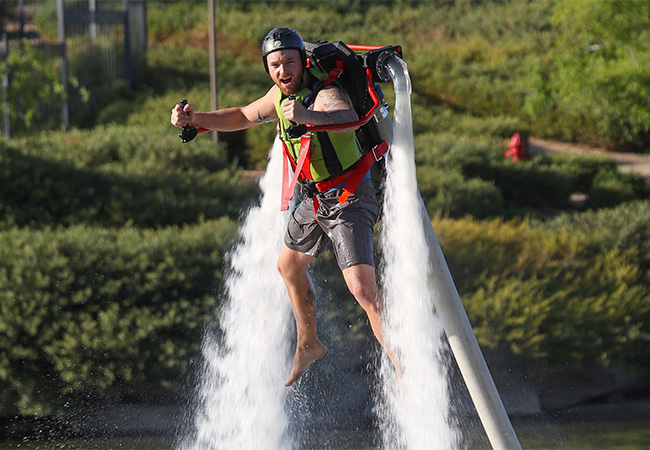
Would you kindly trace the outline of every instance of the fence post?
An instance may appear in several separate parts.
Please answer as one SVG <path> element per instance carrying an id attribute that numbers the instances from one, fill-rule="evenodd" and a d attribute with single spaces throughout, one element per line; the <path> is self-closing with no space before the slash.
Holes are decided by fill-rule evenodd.
<path id="1" fill-rule="evenodd" d="M 147 34 L 146 11 L 146 0 L 127 0 L 129 27 L 130 33 L 131 51 L 132 55 L 136 58 L 147 50 Z"/>
<path id="2" fill-rule="evenodd" d="M 96 13 L 97 9 L 96 0 L 88 0 L 89 16 L 90 23 L 89 24 L 89 33 L 91 41 L 97 39 L 97 32 Z"/>
<path id="3" fill-rule="evenodd" d="M 63 91 L 63 100 L 61 112 L 63 124 L 66 130 L 68 129 L 70 124 L 68 94 L 68 64 L 66 46 L 65 24 L 64 9 L 64 0 L 57 0 L 57 11 L 58 27 L 59 41 L 61 48 L 61 72 Z"/>
<path id="4" fill-rule="evenodd" d="M 8 71 L 4 71 L 2 75 L 2 99 L 3 121 L 3 133 L 6 139 L 11 139 L 10 130 L 10 107 L 8 98 L 9 78 Z M 3 33 L 1 38 L 0 57 L 3 60 L 7 60 L 9 48 L 8 45 L 8 38 L 6 33 Z"/>
<path id="5" fill-rule="evenodd" d="M 209 52 L 211 99 L 211 106 L 214 111 L 218 108 L 217 91 L 217 53 L 216 38 L 215 15 L 215 0 L 208 0 L 208 14 L 209 24 L 208 28 L 209 40 Z M 218 140 L 218 135 L 217 131 L 212 131 L 212 138 L 216 143 Z"/>
<path id="6" fill-rule="evenodd" d="M 144 0 L 124 0 L 124 35 L 125 57 L 125 78 L 129 86 L 132 86 L 135 78 L 135 65 L 139 56 L 146 51 L 147 44 L 146 31 L 146 5 Z"/>
<path id="7" fill-rule="evenodd" d="M 129 0 L 124 0 L 123 4 L 124 24 L 124 44 L 125 58 L 124 62 L 125 66 L 125 72 L 124 76 L 128 86 L 131 87 L 133 86 L 134 75 L 133 60 L 132 61 L 131 44 L 130 36 L 131 30 L 129 16 Z"/>

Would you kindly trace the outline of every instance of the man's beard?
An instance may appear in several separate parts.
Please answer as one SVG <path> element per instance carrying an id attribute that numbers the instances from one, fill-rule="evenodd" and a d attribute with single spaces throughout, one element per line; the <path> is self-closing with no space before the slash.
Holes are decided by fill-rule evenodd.
<path id="1" fill-rule="evenodd" d="M 281 83 L 276 83 L 278 87 L 284 96 L 294 95 L 301 90 L 303 84 L 304 76 L 304 68 L 300 75 L 300 79 L 293 78 L 291 83 L 288 87 Z"/>

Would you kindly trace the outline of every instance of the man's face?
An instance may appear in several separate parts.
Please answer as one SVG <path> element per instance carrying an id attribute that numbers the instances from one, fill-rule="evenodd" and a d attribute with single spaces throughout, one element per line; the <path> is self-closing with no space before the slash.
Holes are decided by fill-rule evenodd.
<path id="1" fill-rule="evenodd" d="M 287 96 L 297 93 L 301 89 L 302 74 L 304 69 L 299 50 L 293 49 L 274 51 L 267 56 L 267 64 L 272 81 L 276 84 L 283 94 Z"/>

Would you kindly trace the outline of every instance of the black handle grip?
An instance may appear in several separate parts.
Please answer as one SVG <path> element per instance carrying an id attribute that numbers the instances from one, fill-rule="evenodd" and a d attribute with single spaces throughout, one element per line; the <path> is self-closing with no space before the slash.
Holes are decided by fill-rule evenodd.
<path id="1" fill-rule="evenodd" d="M 302 124 L 298 124 L 294 121 L 290 121 L 290 125 L 287 131 L 288 135 L 292 138 L 297 138 L 301 136 L 306 133 L 307 129 L 306 125 Z M 289 95 L 287 99 L 296 101 L 296 95 Z"/>
<path id="2" fill-rule="evenodd" d="M 179 135 L 182 143 L 185 143 L 189 142 L 195 138 L 198 132 L 197 128 L 189 125 L 184 125 L 178 135 Z M 187 99 L 181 99 L 179 103 L 182 109 L 188 104 Z"/>

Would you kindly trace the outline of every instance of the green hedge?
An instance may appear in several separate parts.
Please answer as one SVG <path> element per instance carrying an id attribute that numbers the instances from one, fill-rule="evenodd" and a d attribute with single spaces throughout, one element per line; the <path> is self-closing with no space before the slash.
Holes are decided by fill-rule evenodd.
<path id="1" fill-rule="evenodd" d="M 195 223 L 203 218 L 212 219 L 227 215 L 235 219 L 241 212 L 242 204 L 251 200 L 256 189 L 242 174 L 227 162 L 223 153 L 215 149 L 209 139 L 200 139 L 188 145 L 181 144 L 171 124 L 168 129 L 145 129 L 110 126 L 93 130 L 43 134 L 31 138 L 8 142 L 0 140 L 0 177 L 4 180 L 0 188 L 0 224 L 38 227 L 57 224 L 65 226 L 84 223 L 106 226 L 120 226 L 128 223 L 143 227 L 155 227 Z"/>
<path id="2" fill-rule="evenodd" d="M 11 229 L 0 233 L 0 383 L 3 387 L 1 394 L 5 406 L 15 402 L 21 413 L 47 414 L 71 401 L 155 401 L 174 400 L 179 393 L 188 367 L 200 344 L 203 327 L 215 317 L 219 306 L 217 295 L 222 285 L 223 256 L 236 235 L 236 224 L 227 218 L 182 228 L 170 227 L 158 230 L 116 229 L 100 229 L 86 226 L 36 231 L 25 229 Z"/>
<path id="3" fill-rule="evenodd" d="M 634 173 L 622 173 L 616 170 L 604 170 L 599 172 L 595 175 L 589 191 L 589 205 L 594 208 L 599 208 L 612 207 L 621 203 L 641 198 L 644 199 L 650 199 L 650 186 L 644 178 L 638 174 Z"/>
<path id="4" fill-rule="evenodd" d="M 503 154 L 509 144 L 505 138 L 514 128 L 517 121 L 509 123 L 501 117 L 497 120 L 484 120 L 463 116 L 457 117 L 467 128 L 467 132 L 462 134 L 448 123 L 448 110 L 442 109 L 431 116 L 442 130 L 438 133 L 423 133 L 415 136 L 415 157 L 418 168 L 418 179 L 421 192 L 430 213 L 439 212 L 446 216 L 454 218 L 469 215 L 479 218 L 498 216 L 528 215 L 536 209 L 566 210 L 570 208 L 569 199 L 572 193 L 589 194 L 587 206 L 594 208 L 613 207 L 627 201 L 650 198 L 650 184 L 642 177 L 636 174 L 619 172 L 617 162 L 608 156 L 549 152 L 526 161 L 514 162 L 504 159 Z M 445 123 L 449 131 L 442 128 Z"/>
<path id="5" fill-rule="evenodd" d="M 514 163 L 508 160 L 497 163 L 486 163 L 478 161 L 468 161 L 463 167 L 463 173 L 469 177 L 475 177 L 491 181 L 498 187 L 502 194 L 507 206 L 522 206 L 564 208 L 568 205 L 568 199 L 572 192 L 573 181 L 570 175 L 558 169 L 536 166 L 534 161 Z"/>
<path id="6" fill-rule="evenodd" d="M 427 210 L 430 216 L 437 215 L 453 218 L 458 218 L 467 215 L 477 218 L 493 217 L 500 214 L 503 210 L 504 205 L 501 193 L 493 183 L 476 178 L 465 179 L 461 172 L 419 167 L 418 172 L 418 185 Z"/>
<path id="7" fill-rule="evenodd" d="M 650 205 L 645 202 L 636 202 L 609 209 L 575 215 L 563 215 L 549 222 L 524 221 L 519 223 L 496 220 L 479 222 L 470 219 L 436 221 L 434 225 L 475 331 L 481 344 L 490 351 L 519 355 L 528 367 L 570 364 L 577 367 L 624 365 L 638 369 L 647 369 L 645 362 L 650 358 L 650 294 L 647 288 L 650 278 Z"/>
<path id="8" fill-rule="evenodd" d="M 553 168 L 558 169 L 569 174 L 573 180 L 572 190 L 576 192 L 588 193 L 590 189 L 595 176 L 602 171 L 618 171 L 618 166 L 615 160 L 606 156 L 564 152 L 548 152 L 539 156 L 534 159 L 534 164 L 538 166 Z"/>

